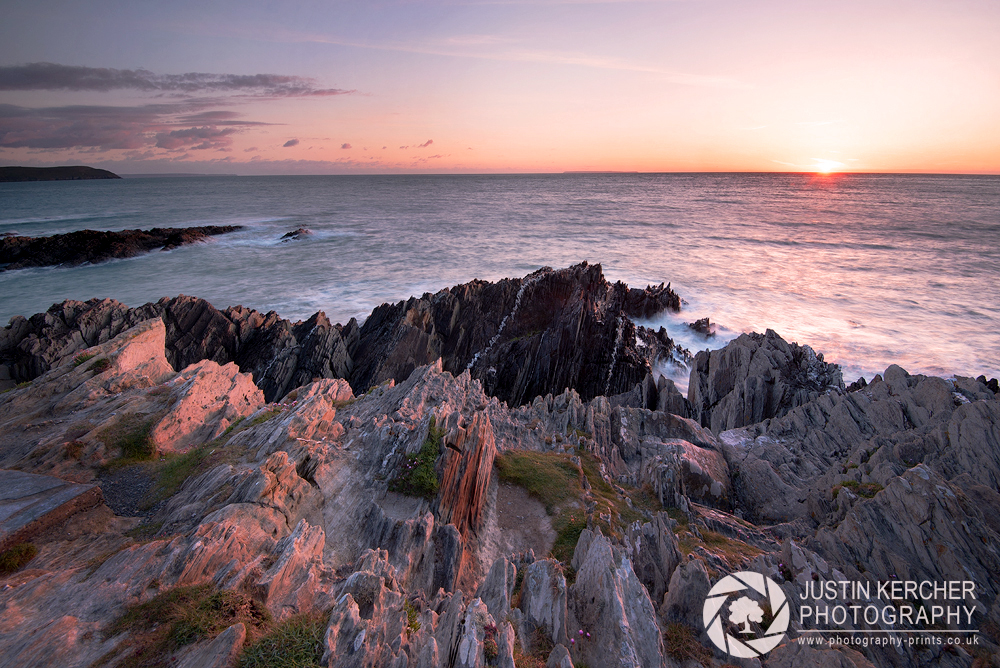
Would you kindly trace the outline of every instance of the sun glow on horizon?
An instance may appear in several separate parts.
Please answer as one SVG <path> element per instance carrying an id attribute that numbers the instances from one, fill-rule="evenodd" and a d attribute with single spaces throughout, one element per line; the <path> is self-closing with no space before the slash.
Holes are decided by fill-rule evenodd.
<path id="1" fill-rule="evenodd" d="M 846 166 L 844 163 L 827 159 L 814 158 L 815 163 L 814 169 L 817 173 L 828 174 L 839 171 Z"/>

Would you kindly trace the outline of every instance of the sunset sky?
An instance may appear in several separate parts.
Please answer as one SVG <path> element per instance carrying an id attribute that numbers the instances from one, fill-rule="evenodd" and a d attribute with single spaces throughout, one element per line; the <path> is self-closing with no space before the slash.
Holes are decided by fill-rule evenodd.
<path id="1" fill-rule="evenodd" d="M 570 170 L 675 171 L 899 171 L 1000 173 L 1000 2 L 989 0 L 824 2 L 729 0 L 572 1 L 561 0 L 298 2 L 63 2 L 7 0 L 0 23 L 0 165 L 90 164 L 123 173 L 173 172 L 287 174 L 434 172 L 558 172 Z"/>

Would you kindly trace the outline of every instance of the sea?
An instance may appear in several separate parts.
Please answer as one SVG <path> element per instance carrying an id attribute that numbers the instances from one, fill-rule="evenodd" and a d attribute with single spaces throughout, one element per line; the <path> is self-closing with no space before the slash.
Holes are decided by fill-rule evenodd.
<path id="1" fill-rule="evenodd" d="M 691 351 L 721 347 L 743 332 L 774 330 L 787 340 L 808 345 L 843 367 L 845 381 L 871 377 L 895 362 L 912 373 L 1000 377 L 1000 176 L 956 175 L 673 173 L 669 174 L 414 175 L 127 178 L 122 180 L 0 184 L 0 233 L 39 236 L 73 231 L 239 224 L 245 229 L 199 244 L 101 264 L 0 272 L 0 322 L 40 312 L 65 299 L 113 298 L 132 306 L 180 294 L 203 297 L 219 308 L 238 304 L 299 321 L 322 309 L 334 322 L 361 321 L 375 306 L 470 281 L 520 277 L 544 266 L 559 268 L 585 261 L 602 264 L 606 277 L 640 287 L 667 281 L 684 301 L 680 314 L 666 313 L 642 324 L 666 328 L 672 338 Z M 690 329 L 688 323 L 706 316 L 718 327 L 709 340 Z M 687 370 L 667 365 L 660 369 L 685 386 Z M 302 227 L 313 234 L 284 242 L 281 236 Z"/>

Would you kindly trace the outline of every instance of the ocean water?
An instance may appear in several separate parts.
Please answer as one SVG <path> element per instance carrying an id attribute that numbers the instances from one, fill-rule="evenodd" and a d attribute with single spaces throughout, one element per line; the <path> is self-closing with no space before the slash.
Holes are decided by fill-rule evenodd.
<path id="1" fill-rule="evenodd" d="M 246 229 L 205 243 L 92 266 L 0 272 L 0 322 L 42 311 L 60 300 L 111 297 L 132 306 L 180 293 L 206 298 L 219 308 L 238 304 L 300 320 L 321 309 L 335 322 L 364 317 L 374 306 L 471 280 L 522 276 L 542 266 L 562 267 L 585 260 L 603 265 L 607 277 L 637 286 L 668 281 L 686 302 L 680 315 L 665 314 L 646 324 L 663 327 L 690 350 L 720 347 L 742 332 L 772 328 L 788 340 L 807 344 L 844 367 L 846 381 L 872 376 L 894 362 L 915 373 L 1000 376 L 1000 176 L 925 175 L 689 174 L 571 174 L 563 175 L 207 177 L 0 184 L 0 234 L 45 235 L 89 228 L 105 230 L 221 224 L 243 224 Z M 705 340 L 685 325 L 706 315 L 720 327 L 715 339 Z M 314 231 L 308 238 L 282 243 L 279 236 L 302 226 Z"/>

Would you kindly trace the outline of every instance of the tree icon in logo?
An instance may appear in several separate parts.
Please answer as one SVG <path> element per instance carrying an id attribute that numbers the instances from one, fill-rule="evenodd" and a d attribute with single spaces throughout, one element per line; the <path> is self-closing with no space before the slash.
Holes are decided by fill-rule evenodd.
<path id="1" fill-rule="evenodd" d="M 745 571 L 728 574 L 712 587 L 704 604 L 703 617 L 708 636 L 717 647 L 735 657 L 750 658 L 762 656 L 778 645 L 784 637 L 790 622 L 790 606 L 782 589 L 772 580 L 759 573 Z M 750 627 L 750 622 L 763 623 L 765 610 L 750 596 L 757 596 L 768 605 L 773 616 L 767 629 L 759 636 Z M 737 636 L 727 632 L 724 627 L 724 610 L 732 595 L 739 596 L 729 604 L 728 620 L 735 625 L 743 625 Z"/>
<path id="2" fill-rule="evenodd" d="M 730 605 L 730 621 L 735 625 L 744 624 L 744 628 L 739 633 L 746 634 L 753 633 L 749 625 L 751 621 L 758 623 L 763 622 L 763 609 L 753 600 L 745 596 L 743 596 Z"/>

